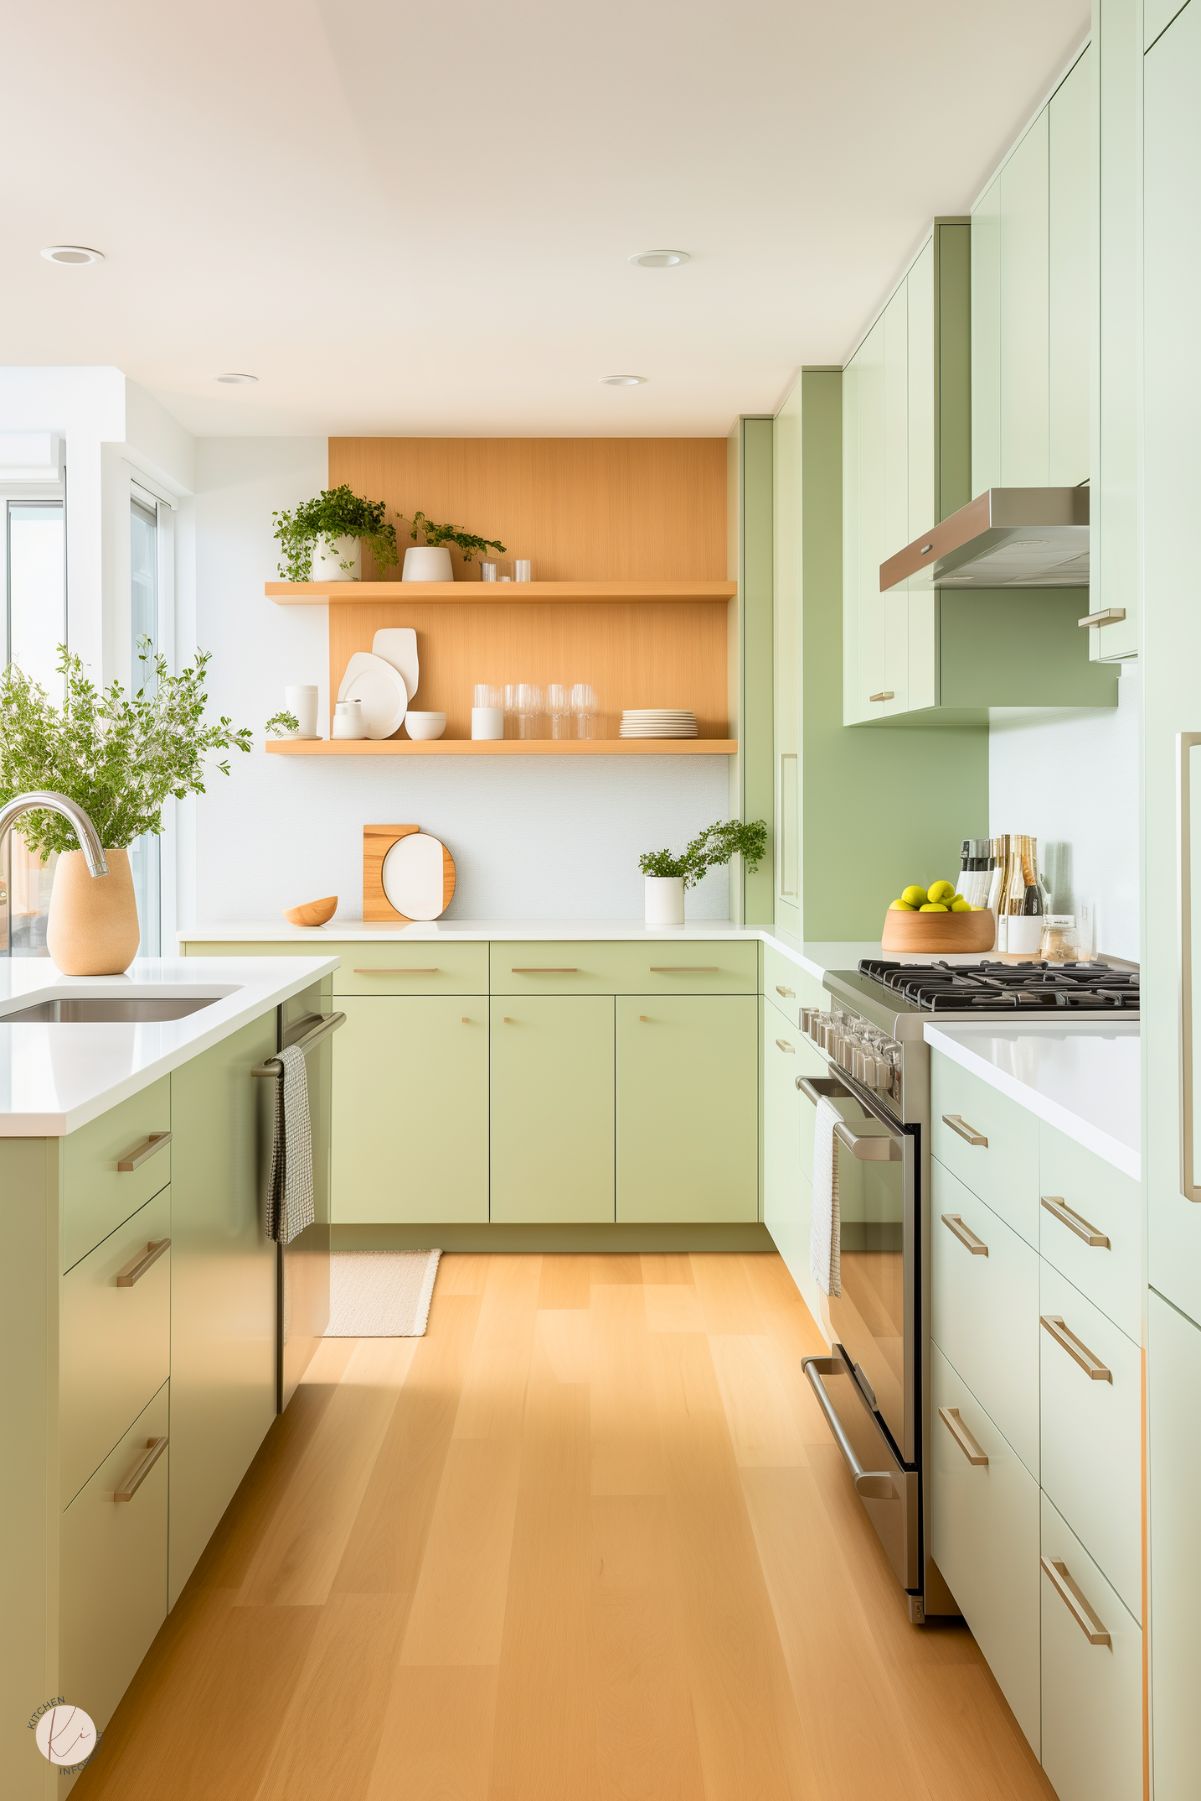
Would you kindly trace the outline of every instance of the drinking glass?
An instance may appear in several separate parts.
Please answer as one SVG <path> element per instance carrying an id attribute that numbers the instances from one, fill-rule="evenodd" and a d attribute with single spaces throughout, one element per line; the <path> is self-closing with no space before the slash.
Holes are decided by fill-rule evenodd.
<path id="1" fill-rule="evenodd" d="M 544 705 L 542 690 L 538 685 L 530 683 L 519 683 L 517 687 L 518 736 L 523 739 L 536 739 L 540 734 L 540 726 Z"/>
<path id="2" fill-rule="evenodd" d="M 504 685 L 503 698 L 504 722 L 504 738 L 515 738 L 519 736 L 518 721 L 518 684 L 508 683 Z"/>
<path id="3" fill-rule="evenodd" d="M 483 559 L 480 564 L 481 580 L 485 582 L 497 582 L 499 574 L 499 563 L 494 559 Z"/>
<path id="4" fill-rule="evenodd" d="M 590 684 L 577 682 L 573 686 L 571 692 L 571 706 L 575 719 L 575 731 L 577 738 L 590 739 L 597 735 L 597 719 L 598 705 L 596 691 Z"/>
<path id="5" fill-rule="evenodd" d="M 564 739 L 574 736 L 574 717 L 571 707 L 570 696 L 571 692 L 567 685 L 560 683 L 553 683 L 547 686 L 546 700 L 550 737 L 554 739 Z"/>
<path id="6" fill-rule="evenodd" d="M 515 558 L 513 568 L 513 578 L 516 583 L 530 582 L 532 578 L 532 560 L 527 558 Z"/>

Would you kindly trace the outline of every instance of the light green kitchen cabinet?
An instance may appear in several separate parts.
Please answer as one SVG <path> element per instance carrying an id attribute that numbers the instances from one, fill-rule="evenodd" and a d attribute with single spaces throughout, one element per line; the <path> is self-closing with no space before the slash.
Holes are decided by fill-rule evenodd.
<path id="1" fill-rule="evenodd" d="M 940 518 L 940 433 L 936 428 L 936 364 L 935 243 L 944 237 L 938 226 L 909 271 L 906 281 L 907 364 L 906 433 L 907 510 L 903 538 L 910 542 Z M 939 687 L 938 652 L 938 596 L 933 592 L 913 589 L 904 603 L 907 704 L 912 711 L 937 706 Z"/>
<path id="2" fill-rule="evenodd" d="M 63 1140 L 63 1198 L 62 1265 L 64 1272 L 169 1183 L 171 1175 L 171 1096 L 169 1078 L 163 1077 L 69 1135 Z"/>
<path id="3" fill-rule="evenodd" d="M 815 1317 L 819 1314 L 819 1296 L 808 1264 L 812 1207 L 811 1167 L 812 1104 L 798 1091 L 797 1078 L 825 1074 L 824 1060 L 789 1017 L 768 999 L 762 1008 L 763 1179 L 763 1220 L 797 1287 Z"/>
<path id="4" fill-rule="evenodd" d="M 758 1219 L 758 996 L 687 996 L 679 998 L 624 996 L 617 999 L 617 1218 L 620 1223 L 748 1222 Z"/>
<path id="5" fill-rule="evenodd" d="M 491 1222 L 508 1224 L 613 1222 L 614 1216 L 614 1000 L 604 996 L 494 997 L 491 1007 Z"/>
<path id="6" fill-rule="evenodd" d="M 774 558 L 773 609 L 773 694 L 775 851 L 774 858 L 774 927 L 798 939 L 801 935 L 801 708 L 804 565 L 801 531 L 784 531 L 783 524 L 799 515 L 803 478 L 803 433 L 800 407 L 785 404 L 774 422 L 773 482 Z"/>
<path id="7" fill-rule="evenodd" d="M 1001 178 L 998 174 L 977 203 L 971 215 L 971 486 L 974 495 L 1001 484 Z"/>
<path id="8" fill-rule="evenodd" d="M 276 1015 L 274 1009 L 176 1070 L 170 1079 L 174 1141 L 171 1196 L 171 1447 L 169 1600 L 173 1605 L 271 1424 L 276 1412 L 276 1245 L 264 1236 L 262 1206 L 270 1135 L 271 1083 L 251 1074 L 276 1051 Z"/>
<path id="9" fill-rule="evenodd" d="M 858 689 L 855 718 L 877 717 L 891 698 L 886 687 L 883 596 L 879 592 L 878 569 L 885 552 L 884 505 L 886 435 L 885 330 L 883 317 L 872 328 L 856 356 L 858 375 L 854 387 L 858 416 L 858 539 L 857 554 L 858 588 L 853 601 L 858 613 Z"/>
<path id="10" fill-rule="evenodd" d="M 882 534 L 876 568 L 892 549 L 910 541 L 909 488 L 909 367 L 908 278 L 890 299 L 883 316 L 883 483 Z M 909 705 L 909 607 L 907 597 L 880 594 L 878 572 L 873 599 L 882 623 L 884 652 L 883 685 L 889 697 L 881 708 L 885 715 L 907 712 Z"/>
<path id="11" fill-rule="evenodd" d="M 1096 314 L 1096 280 L 1094 84 L 1095 56 L 1088 46 L 1051 98 L 1048 110 L 1048 162 L 1049 184 L 1048 239 L 1049 350 L 1048 355 L 1048 479 L 1053 486 L 1076 486 L 1088 481 L 1090 468 L 1090 393 L 1093 332 L 1090 328 Z"/>
<path id="12" fill-rule="evenodd" d="M 1001 322 L 1000 469 L 1003 486 L 1045 486 L 1048 479 L 1049 423 L 1048 264 L 1049 148 L 1048 111 L 1042 110 L 1006 161 L 1000 176 L 1000 312 Z"/>
<path id="13" fill-rule="evenodd" d="M 1027 1109 L 948 1056 L 936 1053 L 931 1060 L 932 1155 L 1033 1247 L 1039 1244 L 1039 1122 Z"/>
<path id="14" fill-rule="evenodd" d="M 1201 1434 L 1198 1430 L 1198 1398 L 1201 1394 L 1201 1329 L 1153 1291 L 1149 1296 L 1147 1364 L 1150 1532 L 1150 1629 L 1151 1715 L 1155 1801 L 1195 1801 L 1201 1758 L 1201 1709 L 1197 1704 L 1196 1660 L 1197 1621 L 1201 1606 L 1201 1537 L 1197 1524 L 1197 1497 L 1201 1492 Z"/>
<path id="15" fill-rule="evenodd" d="M 334 1044 L 333 1119 L 333 1218 L 336 1225 L 487 1222 L 488 1216 L 488 1001 L 479 996 L 347 998 L 339 1004 L 347 1019 Z"/>
<path id="16" fill-rule="evenodd" d="M 1180 0 L 1141 0 L 1142 22 L 1142 41 L 1145 49 L 1149 49 L 1183 8 Z"/>

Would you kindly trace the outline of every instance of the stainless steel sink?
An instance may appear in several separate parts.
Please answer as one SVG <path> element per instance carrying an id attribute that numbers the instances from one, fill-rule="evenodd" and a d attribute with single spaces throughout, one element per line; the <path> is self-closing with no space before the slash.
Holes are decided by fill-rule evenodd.
<path id="1" fill-rule="evenodd" d="M 133 1023 L 170 1021 L 184 1018 L 216 1002 L 222 995 L 212 994 L 205 996 L 152 996 L 123 997 L 118 995 L 50 998 L 1 1014 L 0 1026 L 19 1023 Z"/>

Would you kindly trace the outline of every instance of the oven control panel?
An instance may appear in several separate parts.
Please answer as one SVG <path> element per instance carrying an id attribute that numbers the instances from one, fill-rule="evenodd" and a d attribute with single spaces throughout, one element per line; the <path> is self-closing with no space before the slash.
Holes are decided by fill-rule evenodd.
<path id="1" fill-rule="evenodd" d="M 827 1055 L 831 1062 L 864 1088 L 888 1098 L 899 1106 L 902 1098 L 902 1053 L 900 1044 L 850 1011 L 836 1006 L 828 1010 L 804 1008 L 801 1014 L 801 1029 Z"/>

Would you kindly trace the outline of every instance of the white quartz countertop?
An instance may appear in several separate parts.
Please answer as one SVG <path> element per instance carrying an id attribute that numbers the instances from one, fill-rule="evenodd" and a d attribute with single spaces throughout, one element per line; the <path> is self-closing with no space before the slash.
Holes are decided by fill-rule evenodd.
<path id="1" fill-rule="evenodd" d="M 1046 1024 L 1034 1029 L 983 1022 L 947 1025 L 925 1024 L 924 1035 L 932 1050 L 945 1055 L 1137 1181 L 1141 1167 L 1141 1076 L 1139 1027 L 1137 1019 L 1100 1024 L 1096 1019 L 1061 1026 Z"/>
<path id="2" fill-rule="evenodd" d="M 0 960 L 0 1137 L 57 1137 L 77 1129 L 336 969 L 334 957 L 299 954 L 295 957 L 138 959 L 125 976 L 81 978 L 64 977 L 48 958 Z M 214 1003 L 178 1020 L 129 1023 L 5 1023 L 5 1011 L 40 1000 L 77 997 L 198 996 L 215 993 Z"/>

